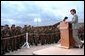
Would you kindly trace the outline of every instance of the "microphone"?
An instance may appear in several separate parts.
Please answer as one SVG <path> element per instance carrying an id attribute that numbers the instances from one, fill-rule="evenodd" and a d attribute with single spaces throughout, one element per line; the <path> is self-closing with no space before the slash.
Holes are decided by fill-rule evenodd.
<path id="1" fill-rule="evenodd" d="M 69 18 L 67 17 L 66 17 L 62 20 L 64 21 Z"/>

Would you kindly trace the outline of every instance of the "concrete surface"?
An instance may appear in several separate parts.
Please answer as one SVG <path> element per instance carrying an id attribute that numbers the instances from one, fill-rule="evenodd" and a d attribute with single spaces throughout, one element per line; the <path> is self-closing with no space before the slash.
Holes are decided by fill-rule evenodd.
<path id="1" fill-rule="evenodd" d="M 45 44 L 45 45 L 31 46 L 29 47 L 31 48 L 27 48 L 17 49 L 19 50 L 12 52 L 4 54 L 7 55 L 32 55 L 34 54 L 37 55 L 35 54 L 40 55 L 84 55 L 84 46 L 82 49 L 76 48 L 67 49 L 61 48 L 58 46 L 60 44 Z"/>

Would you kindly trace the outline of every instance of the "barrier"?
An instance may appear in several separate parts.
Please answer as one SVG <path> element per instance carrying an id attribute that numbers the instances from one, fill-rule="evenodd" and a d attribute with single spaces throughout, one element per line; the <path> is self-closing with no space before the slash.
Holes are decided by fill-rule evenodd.
<path id="1" fill-rule="evenodd" d="M 32 45 L 35 44 L 36 45 L 37 44 L 38 45 L 38 44 L 41 44 L 42 45 L 42 44 L 49 44 L 49 43 L 47 43 L 49 41 L 49 38 L 51 42 L 50 43 L 54 43 L 54 40 L 53 39 L 54 39 L 54 35 L 56 35 L 56 33 L 53 33 L 51 34 L 51 33 L 47 34 L 44 33 L 44 34 L 40 34 L 37 37 L 36 34 L 32 33 L 29 34 L 28 33 L 21 34 L 16 36 L 12 36 L 12 37 L 1 38 L 1 53 L 2 55 L 8 52 L 10 52 L 10 51 L 17 51 L 18 49 L 23 48 L 23 47 L 30 48 L 30 45 Z M 56 39 L 56 41 L 59 41 Z M 29 41 L 29 40 L 32 40 L 32 41 Z M 51 35 L 53 35 L 51 36 Z M 36 42 L 36 41 L 38 41 Z M 57 37 L 56 38 L 57 38 Z M 32 43 L 32 44 L 31 44 Z"/>

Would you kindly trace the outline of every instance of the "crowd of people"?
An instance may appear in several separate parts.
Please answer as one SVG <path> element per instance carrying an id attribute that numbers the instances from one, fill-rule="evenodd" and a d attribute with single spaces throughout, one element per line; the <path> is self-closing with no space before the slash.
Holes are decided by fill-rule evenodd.
<path id="1" fill-rule="evenodd" d="M 78 35 L 81 40 L 84 40 L 84 26 L 80 26 L 82 27 L 79 27 L 78 31 Z"/>
<path id="2" fill-rule="evenodd" d="M 5 54 L 7 52 L 13 51 L 21 48 L 21 46 L 25 43 L 26 37 L 25 35 L 28 31 L 28 41 L 29 45 L 36 45 L 37 46 L 39 44 L 43 45 L 46 44 L 57 43 L 60 38 L 60 33 L 58 28 L 53 26 L 46 26 L 34 27 L 30 25 L 29 26 L 25 25 L 23 26 L 25 27 L 16 26 L 13 24 L 10 28 L 9 25 L 1 26 L 1 54 Z"/>

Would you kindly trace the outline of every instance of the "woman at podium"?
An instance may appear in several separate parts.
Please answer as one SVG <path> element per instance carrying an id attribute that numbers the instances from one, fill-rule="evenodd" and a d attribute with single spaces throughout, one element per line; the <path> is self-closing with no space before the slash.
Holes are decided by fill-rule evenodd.
<path id="1" fill-rule="evenodd" d="M 78 15 L 76 14 L 76 10 L 75 9 L 71 9 L 70 12 L 73 16 L 71 23 L 72 23 L 73 36 L 75 42 L 75 46 L 79 47 L 80 48 L 84 47 L 83 46 L 83 44 L 78 37 Z"/>

